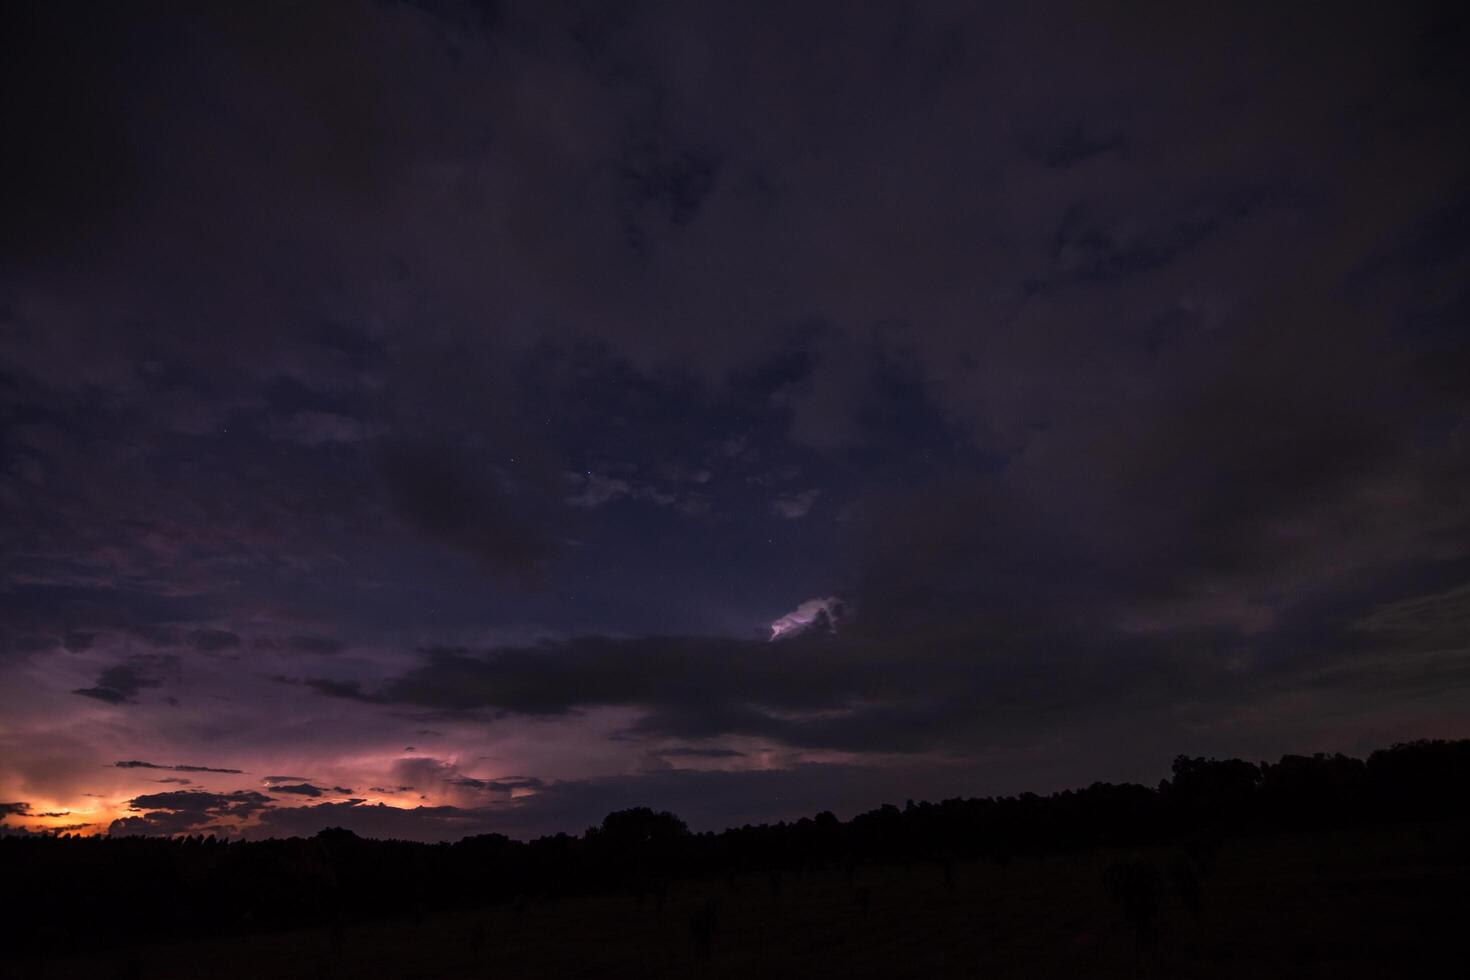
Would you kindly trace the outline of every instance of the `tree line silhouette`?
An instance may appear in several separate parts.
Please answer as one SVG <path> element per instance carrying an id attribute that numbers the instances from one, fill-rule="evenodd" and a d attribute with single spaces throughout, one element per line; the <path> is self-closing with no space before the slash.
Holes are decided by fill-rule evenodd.
<path id="1" fill-rule="evenodd" d="M 1190 866 L 1171 869 L 1176 890 L 1187 899 L 1194 871 L 1224 837 L 1470 817 L 1470 740 L 1406 742 L 1373 752 L 1365 761 L 1341 755 L 1285 756 L 1277 764 L 1181 757 L 1158 787 L 1102 783 L 1064 792 L 883 806 L 842 821 L 828 811 L 795 821 L 693 834 L 675 814 L 642 808 L 617 811 L 580 836 L 562 834 L 521 842 L 493 833 L 442 844 L 367 839 L 336 827 L 310 837 L 231 842 L 210 836 L 147 837 L 11 836 L 0 838 L 0 916 L 11 952 L 47 953 L 161 940 L 351 922 L 507 902 L 523 909 L 532 900 L 617 890 L 660 906 L 674 880 L 763 877 L 778 895 L 783 875 L 877 864 L 930 862 L 949 886 L 954 861 L 984 859 L 1001 862 L 1087 848 L 1179 844 L 1193 857 Z M 1123 862 L 1109 872 L 1108 886 L 1145 938 L 1159 871 Z M 867 913 L 861 888 L 854 900 Z"/>

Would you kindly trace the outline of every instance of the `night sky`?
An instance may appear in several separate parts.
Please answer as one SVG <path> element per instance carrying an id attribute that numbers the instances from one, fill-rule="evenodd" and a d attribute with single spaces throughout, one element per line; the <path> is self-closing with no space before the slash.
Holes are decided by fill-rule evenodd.
<path id="1" fill-rule="evenodd" d="M 340 825 L 374 837 L 575 832 L 626 805 L 667 807 L 701 829 L 917 800 L 1161 778 L 1176 753 L 1264 758 L 1470 734 L 1470 40 L 1461 4 L 332 3 L 6 5 L 0 47 L 0 806 L 6 830 L 287 836 Z"/>

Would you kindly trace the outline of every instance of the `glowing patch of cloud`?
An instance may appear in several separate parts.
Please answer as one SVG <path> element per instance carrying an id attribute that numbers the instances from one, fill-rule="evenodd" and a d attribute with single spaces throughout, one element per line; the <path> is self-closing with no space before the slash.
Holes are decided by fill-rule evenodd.
<path id="1" fill-rule="evenodd" d="M 772 502 L 772 509 L 775 514 L 789 520 L 796 520 L 805 517 L 810 511 L 820 493 L 820 489 L 811 489 L 802 492 L 780 495 Z"/>
<path id="2" fill-rule="evenodd" d="M 806 631 L 820 622 L 825 622 L 835 633 L 835 625 L 843 607 L 841 600 L 830 596 L 808 600 L 799 605 L 797 609 L 779 618 L 770 624 L 772 641 L 788 635 L 793 635 Z"/>

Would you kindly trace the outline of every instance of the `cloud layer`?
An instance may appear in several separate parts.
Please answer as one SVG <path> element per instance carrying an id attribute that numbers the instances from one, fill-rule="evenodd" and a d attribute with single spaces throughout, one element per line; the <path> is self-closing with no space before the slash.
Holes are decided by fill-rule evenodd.
<path id="1" fill-rule="evenodd" d="M 1467 736 L 1470 437 L 1465 20 L 1450 5 L 1311 11 L 800 5 L 487 6 L 450 2 L 199 9 L 33 5 L 0 40 L 0 93 L 13 145 L 0 169 L 0 798 L 18 801 L 6 825 L 152 832 L 215 825 L 250 834 L 333 821 L 424 838 L 465 826 L 563 830 L 615 800 L 707 813 L 710 824 L 882 799 L 1151 776 L 1176 752 L 1258 755 L 1371 747 L 1414 736 Z"/>

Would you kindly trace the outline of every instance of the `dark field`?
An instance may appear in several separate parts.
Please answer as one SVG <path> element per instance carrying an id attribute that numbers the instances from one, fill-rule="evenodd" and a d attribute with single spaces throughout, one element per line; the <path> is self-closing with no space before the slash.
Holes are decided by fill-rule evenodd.
<path id="1" fill-rule="evenodd" d="M 1089 852 L 1005 862 L 977 861 L 880 866 L 670 883 L 666 896 L 623 894 L 514 902 L 405 920 L 138 947 L 84 956 L 21 960 L 15 976 L 46 978 L 370 977 L 929 976 L 1389 977 L 1463 975 L 1470 943 L 1466 889 L 1470 882 L 1470 822 L 1456 821 L 1226 840 L 1202 853 L 1175 846 Z M 1151 869 L 1131 891 L 1117 884 L 1120 867 Z"/>

